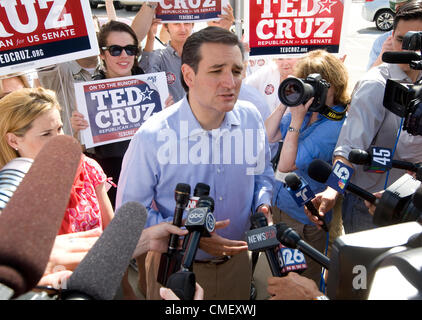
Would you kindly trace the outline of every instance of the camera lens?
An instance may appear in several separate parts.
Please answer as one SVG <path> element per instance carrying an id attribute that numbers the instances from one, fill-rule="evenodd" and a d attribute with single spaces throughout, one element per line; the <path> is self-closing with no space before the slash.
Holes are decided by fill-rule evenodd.
<path id="1" fill-rule="evenodd" d="M 291 77 L 286 79 L 281 83 L 279 87 L 278 94 L 280 101 L 285 105 L 290 107 L 295 106 L 306 103 L 314 94 L 314 88 L 309 84 L 304 82 L 300 79 Z"/>

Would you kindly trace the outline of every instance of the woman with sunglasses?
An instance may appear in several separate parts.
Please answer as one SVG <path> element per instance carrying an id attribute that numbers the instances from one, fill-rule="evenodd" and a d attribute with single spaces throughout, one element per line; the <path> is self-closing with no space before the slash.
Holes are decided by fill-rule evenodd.
<path id="1" fill-rule="evenodd" d="M 136 35 L 129 25 L 124 23 L 112 20 L 102 26 L 98 35 L 98 41 L 100 49 L 100 57 L 102 61 L 102 68 L 93 76 L 93 80 L 109 79 L 134 75 L 144 74 L 144 71 L 138 66 L 139 48 L 139 42 Z M 117 183 L 120 173 L 122 160 L 130 141 L 126 140 L 127 141 L 117 142 L 88 149 L 87 153 L 99 163 L 108 177 L 111 177 L 113 181 Z M 77 132 L 86 129 L 89 125 L 80 112 L 74 110 L 71 120 L 73 130 Z M 116 192 L 116 188 L 111 188 L 108 192 L 110 199 L 114 207 Z M 173 104 L 172 99 L 170 96 L 166 101 L 166 106 Z"/>

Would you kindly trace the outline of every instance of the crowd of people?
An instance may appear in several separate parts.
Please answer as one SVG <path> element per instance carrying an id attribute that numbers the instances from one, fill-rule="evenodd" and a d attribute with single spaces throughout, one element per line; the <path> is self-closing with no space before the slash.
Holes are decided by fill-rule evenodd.
<path id="1" fill-rule="evenodd" d="M 115 211 L 129 200 L 139 202 L 147 208 L 147 222 L 135 254 L 138 273 L 137 287 L 146 299 L 175 299 L 173 292 L 163 289 L 157 278 L 161 254 L 167 251 L 168 237 L 172 232 L 185 237 L 188 231 L 172 225 L 175 205 L 173 188 L 182 182 L 193 186 L 200 182 L 210 185 L 210 195 L 215 201 L 216 230 L 208 238 L 202 238 L 192 267 L 197 279 L 197 299 L 250 300 L 254 268 L 245 239 L 245 232 L 250 229 L 250 215 L 259 212 L 263 212 L 269 224 L 283 222 L 296 230 L 302 238 L 322 253 L 326 253 L 335 238 L 342 234 L 375 228 L 367 203 L 352 193 L 342 194 L 310 178 L 306 169 L 315 158 L 334 164 L 339 161 L 354 168 L 352 182 L 373 193 L 384 190 L 404 172 L 392 169 L 389 174 L 369 173 L 347 161 L 352 148 L 367 150 L 371 145 L 395 149 L 394 158 L 412 162 L 422 162 L 422 138 L 403 132 L 398 135 L 401 119 L 383 107 L 383 99 L 387 78 L 413 83 L 421 78 L 421 73 L 405 64 L 383 64 L 379 57 L 386 51 L 401 51 L 402 38 L 409 31 L 422 31 L 422 2 L 418 0 L 389 0 L 396 12 L 393 31 L 376 41 L 368 65 L 368 71 L 349 93 L 348 72 L 342 59 L 322 49 L 312 51 L 299 58 L 278 58 L 272 60 L 256 72 L 248 75 L 247 46 L 230 30 L 234 22 L 233 9 L 229 4 L 218 21 L 209 22 L 207 27 L 194 32 L 194 23 L 164 23 L 154 17 L 157 2 L 144 3 L 130 25 L 118 21 L 111 0 L 106 0 L 109 22 L 98 26 L 99 55 L 55 65 L 37 70 L 37 78 L 31 86 L 25 75 L 9 75 L 0 80 L 0 168 L 16 157 L 35 158 L 47 141 L 60 134 L 72 135 L 80 141 L 80 132 L 88 128 L 89 124 L 77 107 L 73 83 L 114 78 L 165 71 L 169 90 L 164 109 L 144 122 L 131 139 L 90 148 L 81 145 L 83 153 L 60 230 L 57 235 L 48 266 L 39 285 L 50 285 L 70 275 L 113 218 Z M 311 108 L 314 98 L 290 108 L 279 101 L 278 92 L 279 85 L 290 76 L 303 79 L 311 74 L 318 74 L 330 84 L 321 106 L 344 116 L 334 120 Z M 292 271 L 287 277 L 268 279 L 268 294 L 271 299 L 314 299 L 323 295 L 318 286 L 325 276 L 320 265 L 309 259 L 307 270 L 300 276 Z M 286 185 L 286 175 L 293 172 L 305 179 L 316 194 L 312 201 L 330 229 L 330 242 L 321 227 L 322 221 L 293 200 Z M 133 292 L 126 273 L 122 284 L 125 299 L 139 299 Z M 157 47 L 157 25 L 161 25 L 160 43 Z M 57 265 L 64 266 L 66 271 L 54 269 Z M 139 44 L 145 39 L 145 48 Z"/>

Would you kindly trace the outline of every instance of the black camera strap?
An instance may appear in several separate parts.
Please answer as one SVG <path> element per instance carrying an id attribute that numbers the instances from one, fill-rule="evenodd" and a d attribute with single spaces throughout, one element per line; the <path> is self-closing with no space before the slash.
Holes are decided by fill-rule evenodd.
<path id="1" fill-rule="evenodd" d="M 336 121 L 340 121 L 343 120 L 346 114 L 347 110 L 346 106 L 344 106 L 344 110 L 340 112 L 333 109 L 325 105 L 324 107 L 319 113 L 330 120 Z"/>

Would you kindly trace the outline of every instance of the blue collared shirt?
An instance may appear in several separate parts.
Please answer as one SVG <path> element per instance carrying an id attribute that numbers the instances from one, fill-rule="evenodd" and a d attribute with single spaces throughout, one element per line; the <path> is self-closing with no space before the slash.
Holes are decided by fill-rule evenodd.
<path id="1" fill-rule="evenodd" d="M 313 192 L 316 194 L 325 190 L 326 185 L 315 181 L 308 176 L 307 170 L 310 163 L 315 159 L 319 159 L 332 163 L 332 156 L 344 119 L 341 121 L 333 121 L 326 118 L 319 114 L 317 120 L 307 127 L 312 113 L 307 113 L 301 127 L 298 143 L 298 149 L 295 164 L 297 168 L 294 172 L 306 181 Z M 302 206 L 299 208 L 287 190 L 284 183 L 276 181 L 274 187 L 274 195 L 273 204 L 293 218 L 304 224 L 313 224 L 307 217 Z M 283 140 L 284 139 L 291 121 L 291 114 L 287 113 L 282 119 L 280 126 Z M 337 106 L 333 108 L 336 111 L 344 111 L 343 107 Z M 327 214 L 326 221 L 329 222 L 331 218 L 331 211 Z"/>
<path id="2" fill-rule="evenodd" d="M 227 112 L 219 129 L 207 131 L 202 128 L 192 113 L 186 95 L 182 100 L 170 107 L 154 115 L 142 125 L 132 139 L 123 160 L 121 173 L 118 185 L 116 207 L 120 207 L 124 202 L 135 201 L 144 204 L 148 211 L 146 227 L 165 221 L 172 221 L 175 207 L 174 189 L 178 183 L 190 184 L 192 192 L 197 183 L 201 182 L 210 185 L 210 195 L 215 201 L 214 215 L 217 221 L 230 218 L 229 227 L 215 231 L 223 237 L 234 240 L 244 240 L 244 234 L 250 227 L 249 216 L 260 204 L 271 204 L 273 177 L 273 172 L 270 162 L 270 151 L 263 121 L 259 113 L 253 105 L 245 101 L 238 102 L 232 111 Z M 211 258 L 199 249 L 197 259 Z"/>

